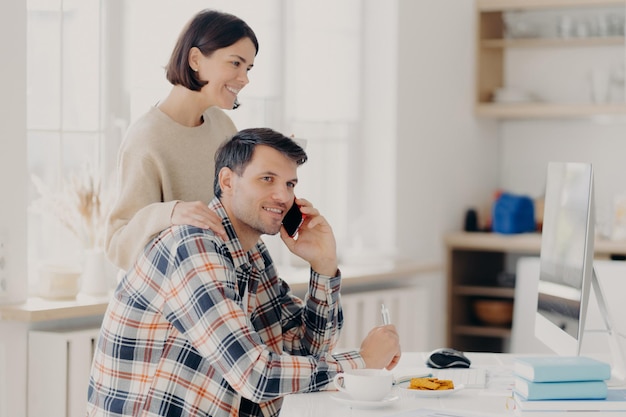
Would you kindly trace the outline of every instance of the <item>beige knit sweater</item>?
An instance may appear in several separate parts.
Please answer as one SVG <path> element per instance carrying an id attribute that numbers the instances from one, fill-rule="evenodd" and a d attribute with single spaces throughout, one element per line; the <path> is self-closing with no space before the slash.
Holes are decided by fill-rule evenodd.
<path id="1" fill-rule="evenodd" d="M 189 127 L 178 124 L 154 106 L 131 126 L 121 146 L 118 157 L 118 182 L 117 199 L 107 219 L 105 242 L 106 255 L 115 265 L 124 270 L 128 270 L 151 238 L 162 230 L 170 226 L 173 207 L 177 201 L 202 201 L 207 203 L 213 198 L 214 154 L 220 144 L 237 132 L 234 123 L 221 109 L 212 106 L 204 114 L 204 123 L 196 127 Z"/>

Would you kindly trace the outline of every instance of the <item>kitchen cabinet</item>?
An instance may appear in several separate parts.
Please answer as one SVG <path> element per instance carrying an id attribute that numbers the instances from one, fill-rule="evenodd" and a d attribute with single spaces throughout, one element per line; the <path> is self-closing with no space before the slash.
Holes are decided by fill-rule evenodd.
<path id="1" fill-rule="evenodd" d="M 513 285 L 509 286 L 501 279 L 515 272 L 515 260 L 521 256 L 538 256 L 541 248 L 541 233 L 530 233 L 506 235 L 493 233 L 460 232 L 446 235 L 444 239 L 447 255 L 447 323 L 446 328 L 447 346 L 466 351 L 508 352 L 511 334 L 511 324 L 501 325 L 490 325 L 482 322 L 474 315 L 473 302 L 479 299 L 491 299 L 515 301 L 515 289 Z M 595 259 L 609 258 L 613 255 L 626 255 L 626 242 L 611 241 L 596 239 L 595 246 Z"/>
<path id="2" fill-rule="evenodd" d="M 535 101 L 522 98 L 503 100 L 496 99 L 498 90 L 509 86 L 516 80 L 506 80 L 507 54 L 517 49 L 535 50 L 570 49 L 580 49 L 580 65 L 593 65 L 583 51 L 608 47 L 613 48 L 618 60 L 624 61 L 624 38 L 623 23 L 626 0 L 476 0 L 476 7 L 476 73 L 475 114 L 480 117 L 503 118 L 511 119 L 520 118 L 555 118 L 584 117 L 607 114 L 626 114 L 626 104 L 621 100 L 617 102 L 601 102 L 593 103 L 591 99 L 579 102 Z M 571 36 L 558 35 L 559 23 L 553 20 L 552 33 L 525 33 L 519 30 L 515 33 L 505 23 L 508 14 L 523 12 L 546 13 L 561 13 L 564 19 L 568 18 L 567 13 L 573 12 L 592 13 L 600 8 L 609 8 L 622 23 L 621 29 L 611 31 L 603 30 L 596 33 L 582 33 L 573 31 Z M 563 26 L 573 22 L 565 20 Z M 584 88 L 578 85 L 571 88 Z"/>

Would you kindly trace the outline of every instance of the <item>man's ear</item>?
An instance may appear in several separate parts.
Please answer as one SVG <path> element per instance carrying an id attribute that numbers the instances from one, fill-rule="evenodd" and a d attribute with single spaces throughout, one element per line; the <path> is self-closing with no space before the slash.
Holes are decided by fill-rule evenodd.
<path id="1" fill-rule="evenodd" d="M 224 167 L 220 169 L 218 176 L 219 184 L 223 194 L 229 194 L 233 186 L 233 178 L 235 174 L 229 167 Z"/>

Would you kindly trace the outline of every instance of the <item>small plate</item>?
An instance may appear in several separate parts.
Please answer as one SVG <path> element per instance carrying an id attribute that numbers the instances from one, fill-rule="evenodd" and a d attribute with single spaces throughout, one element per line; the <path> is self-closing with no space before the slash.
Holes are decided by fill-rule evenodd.
<path id="1" fill-rule="evenodd" d="M 346 394 L 342 393 L 338 393 L 331 396 L 332 399 L 343 404 L 352 407 L 350 408 L 367 409 L 372 409 L 381 408 L 386 406 L 390 404 L 399 399 L 399 396 L 391 394 L 379 401 L 366 401 L 354 400 Z"/>
<path id="2" fill-rule="evenodd" d="M 405 382 L 398 385 L 398 387 L 402 392 L 413 396 L 425 398 L 435 398 L 447 396 L 455 393 L 465 388 L 465 385 L 457 385 L 454 389 L 444 390 L 425 390 L 409 389 L 409 382 Z"/>

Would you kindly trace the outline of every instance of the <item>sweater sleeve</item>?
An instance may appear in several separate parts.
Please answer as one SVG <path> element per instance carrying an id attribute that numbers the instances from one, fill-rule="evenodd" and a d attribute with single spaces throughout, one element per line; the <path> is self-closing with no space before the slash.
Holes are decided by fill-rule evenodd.
<path id="1" fill-rule="evenodd" d="M 128 270 L 132 265 L 147 243 L 158 233 L 171 225 L 171 214 L 177 201 L 162 202 L 160 179 L 160 172 L 147 157 L 134 156 L 122 150 L 119 160 L 118 197 L 107 219 L 105 241 L 105 248 L 107 256 L 112 263 L 124 270 Z"/>
<path id="2" fill-rule="evenodd" d="M 129 270 L 148 242 L 157 234 L 171 225 L 171 217 L 175 204 L 181 201 L 203 201 L 207 203 L 213 197 L 214 155 L 221 142 L 236 132 L 233 121 L 221 110 L 212 106 L 204 114 L 205 122 L 199 127 L 180 126 L 154 107 L 130 128 L 120 150 L 117 169 L 118 177 L 117 199 L 108 216 L 105 235 L 105 251 L 110 261 L 123 270 Z"/>

